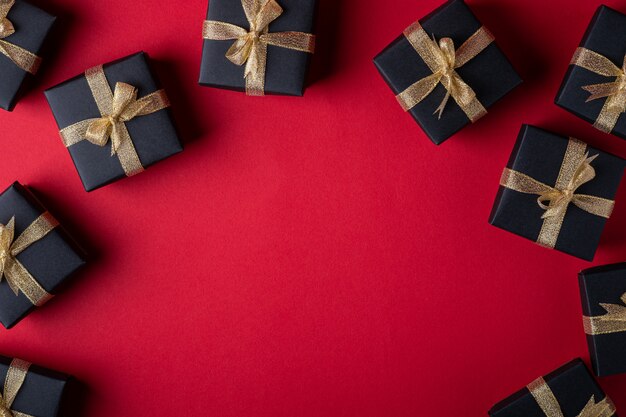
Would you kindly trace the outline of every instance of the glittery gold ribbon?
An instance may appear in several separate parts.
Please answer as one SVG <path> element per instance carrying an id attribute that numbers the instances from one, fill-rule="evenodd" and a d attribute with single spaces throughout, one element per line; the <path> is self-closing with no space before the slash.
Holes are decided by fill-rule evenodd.
<path id="1" fill-rule="evenodd" d="M 494 37 L 485 27 L 478 29 L 457 51 L 451 38 L 442 38 L 438 43 L 429 37 L 418 21 L 404 31 L 404 35 L 429 68 L 432 74 L 418 81 L 396 96 L 400 104 L 405 111 L 410 110 L 428 96 L 440 82 L 446 88 L 446 94 L 443 100 L 434 113 L 440 118 L 451 96 L 455 100 L 470 120 L 474 122 L 485 115 L 487 111 L 477 98 L 475 93 L 469 85 L 465 83 L 456 70 L 475 57 L 494 41 Z"/>
<path id="2" fill-rule="evenodd" d="M 249 30 L 226 22 L 206 20 L 203 25 L 203 38 L 209 40 L 236 40 L 226 54 L 227 59 L 239 66 L 246 64 L 244 74 L 246 85 L 246 94 L 253 96 L 263 96 L 265 88 L 267 46 L 270 45 L 313 54 L 315 46 L 315 36 L 307 33 L 290 31 L 284 32 L 269 33 L 269 25 L 282 14 L 283 10 L 276 0 L 241 0 L 249 25 Z"/>
<path id="3" fill-rule="evenodd" d="M 537 204 L 546 211 L 542 216 L 543 224 L 536 243 L 551 248 L 555 247 L 568 207 L 571 203 L 588 213 L 609 219 L 614 206 L 614 201 L 594 196 L 576 193 L 577 189 L 595 178 L 595 169 L 590 165 L 597 156 L 589 157 L 586 144 L 570 137 L 565 155 L 562 162 L 558 178 L 554 187 L 547 185 L 536 180 L 527 175 L 511 169 L 505 168 L 500 181 L 500 186 L 522 193 L 538 195 Z"/>
<path id="4" fill-rule="evenodd" d="M 605 315 L 593 317 L 583 316 L 584 327 L 586 335 L 600 335 L 626 332 L 626 293 L 622 295 L 621 300 L 624 305 L 603 303 L 599 305 L 606 311 Z"/>
<path id="5" fill-rule="evenodd" d="M 26 296 L 33 305 L 40 306 L 44 304 L 52 297 L 37 281 L 17 259 L 16 257 L 27 248 L 44 237 L 54 229 L 59 224 L 50 213 L 46 212 L 41 215 L 32 223 L 15 239 L 15 219 L 12 217 L 6 226 L 0 224 L 0 281 L 5 278 L 9 286 L 16 296 L 21 292 Z"/>
<path id="6" fill-rule="evenodd" d="M 144 170 L 125 123 L 137 117 L 144 116 L 164 109 L 170 105 L 164 90 L 159 90 L 137 100 L 137 89 L 129 84 L 118 82 L 115 87 L 115 92 L 111 91 L 102 66 L 97 66 L 86 71 L 85 75 L 95 101 L 101 114 L 100 118 L 87 119 L 62 129 L 60 133 L 64 146 L 69 147 L 84 140 L 99 146 L 104 146 L 111 140 L 111 155 L 117 155 L 124 171 L 127 176 L 138 174 Z"/>
<path id="7" fill-rule="evenodd" d="M 25 361 L 17 359 L 13 359 L 9 367 L 5 380 L 3 394 L 0 394 L 0 417 L 34 417 L 17 411 L 11 410 L 12 405 L 24 382 L 31 364 Z"/>
<path id="8" fill-rule="evenodd" d="M 590 94 L 586 101 L 587 102 L 599 99 L 606 98 L 604 105 L 593 126 L 604 132 L 609 133 L 613 130 L 621 114 L 626 111 L 626 58 L 625 56 L 621 69 L 607 58 L 591 50 L 584 48 L 578 47 L 572 59 L 570 64 L 584 68 L 594 73 L 607 77 L 615 77 L 614 81 L 599 84 L 589 85 L 581 87 Z"/>
<path id="9" fill-rule="evenodd" d="M 4 55 L 12 61 L 16 65 L 23 70 L 32 74 L 36 74 L 41 62 L 41 58 L 34 54 L 24 49 L 5 40 L 6 38 L 15 33 L 15 29 L 12 23 L 7 17 L 10 10 L 14 4 L 16 0 L 0 0 L 0 53 Z"/>
<path id="10" fill-rule="evenodd" d="M 527 386 L 527 388 L 544 413 L 546 417 L 564 417 L 561 407 L 554 394 L 542 376 Z M 611 417 L 617 412 L 612 401 L 606 396 L 602 401 L 596 403 L 595 396 L 592 395 L 590 399 L 583 409 L 576 417 Z"/>

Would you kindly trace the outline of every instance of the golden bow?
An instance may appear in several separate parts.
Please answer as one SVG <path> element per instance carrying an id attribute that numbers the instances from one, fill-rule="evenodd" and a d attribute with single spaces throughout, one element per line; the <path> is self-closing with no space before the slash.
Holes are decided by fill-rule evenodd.
<path id="1" fill-rule="evenodd" d="M 12 23 L 8 18 L 8 14 L 15 2 L 15 0 L 0 0 L 0 53 L 6 56 L 20 68 L 29 73 L 35 74 L 40 66 L 41 60 L 38 56 L 24 49 L 5 40 L 6 38 L 15 33 L 15 29 Z"/>
<path id="2" fill-rule="evenodd" d="M 572 59 L 570 64 L 584 68 L 599 75 L 607 77 L 616 77 L 614 81 L 591 85 L 581 87 L 590 94 L 586 101 L 587 102 L 603 98 L 607 98 L 603 107 L 594 124 L 597 129 L 609 133 L 613 130 L 621 114 L 626 112 L 626 57 L 624 58 L 621 69 L 607 58 L 595 52 L 585 48 L 579 47 L 576 51 Z"/>
<path id="3" fill-rule="evenodd" d="M 244 76 L 246 83 L 246 94 L 254 96 L 264 96 L 267 49 L 267 45 L 271 45 L 313 54 L 315 46 L 315 36 L 307 33 L 290 31 L 284 32 L 269 33 L 269 25 L 282 14 L 283 10 L 276 0 L 242 0 L 242 5 L 249 24 L 249 30 L 225 22 L 206 20 L 203 25 L 203 38 L 209 40 L 236 40 L 226 53 L 226 57 L 233 63 L 240 66 L 245 64 Z"/>
<path id="4" fill-rule="evenodd" d="M 40 216 L 23 231 L 21 235 L 15 238 L 15 219 L 11 218 L 7 225 L 0 224 L 0 281 L 5 278 L 9 286 L 16 296 L 21 292 L 26 296 L 33 305 L 40 306 L 47 302 L 52 297 L 36 280 L 20 262 L 16 257 L 27 248 L 34 243 L 44 237 L 56 227 L 59 223 L 47 212 Z"/>
<path id="5" fill-rule="evenodd" d="M 118 82 L 113 93 L 111 90 L 101 65 L 87 70 L 85 75 L 95 101 L 101 114 L 99 118 L 88 119 L 62 129 L 60 133 L 64 144 L 67 148 L 85 139 L 98 146 L 105 146 L 111 139 L 111 155 L 117 155 L 124 171 L 127 176 L 134 175 L 144 170 L 125 124 L 136 117 L 144 116 L 162 110 L 170 105 L 164 90 L 159 90 L 137 100 L 137 89 L 129 84 Z"/>
<path id="6" fill-rule="evenodd" d="M 438 42 L 434 39 L 429 38 L 419 22 L 416 22 L 404 31 L 404 35 L 432 72 L 429 76 L 419 80 L 396 96 L 400 104 L 405 111 L 410 110 L 432 93 L 436 86 L 440 83 L 445 87 L 446 93 L 440 105 L 434 112 L 440 118 L 451 96 L 473 123 L 488 112 L 478 100 L 474 91 L 460 76 L 456 70 L 475 57 L 494 41 L 493 35 L 483 26 L 456 50 L 452 39 L 445 37 Z"/>
<path id="7" fill-rule="evenodd" d="M 621 300 L 625 305 L 602 303 L 599 304 L 606 312 L 607 314 L 595 317 L 590 317 L 584 316 L 583 318 L 585 333 L 588 335 L 599 335 L 626 332 L 626 293 L 622 295 Z"/>
<path id="8" fill-rule="evenodd" d="M 565 417 L 560 405 L 554 394 L 542 376 L 527 386 L 527 388 L 544 413 L 546 417 Z M 615 406 L 608 396 L 601 401 L 596 403 L 595 396 L 592 395 L 590 399 L 577 417 L 612 417 L 616 412 Z"/>
<path id="9" fill-rule="evenodd" d="M 588 145 L 570 137 L 557 181 L 554 187 L 540 182 L 529 176 L 506 167 L 500 181 L 500 186 L 522 193 L 538 195 L 537 203 L 545 212 L 541 217 L 544 221 L 537 242 L 543 246 L 554 248 L 562 226 L 568 206 L 572 204 L 589 213 L 600 217 L 609 218 L 614 206 L 614 201 L 594 196 L 576 193 L 579 187 L 595 178 L 595 169 L 590 165 L 597 156 L 590 157 L 586 151 Z"/>

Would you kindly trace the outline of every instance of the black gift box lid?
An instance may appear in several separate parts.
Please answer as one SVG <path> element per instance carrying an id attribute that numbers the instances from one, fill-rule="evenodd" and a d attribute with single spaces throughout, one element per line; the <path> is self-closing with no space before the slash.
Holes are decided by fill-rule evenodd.
<path id="1" fill-rule="evenodd" d="M 305 82 L 311 54 L 270 45 L 268 45 L 267 60 L 265 83 L 265 94 L 273 94 L 295 96 L 302 96 L 305 88 Z M 246 65 L 238 66 L 229 61 L 225 55 L 235 40 L 218 41 L 210 40 L 203 40 L 203 46 L 199 80 L 200 85 L 232 90 L 237 91 L 245 91 L 244 69 Z M 277 0 L 284 13 L 269 25 L 269 32 L 297 31 L 307 33 L 313 33 L 317 0 Z M 207 12 L 207 20 L 214 20 L 233 24 L 248 30 L 249 26 L 240 0 L 211 0 Z"/>
<path id="2" fill-rule="evenodd" d="M 593 395 L 596 403 L 607 397 L 594 379 L 581 359 L 576 359 L 543 377 L 556 398 L 565 417 L 578 416 Z M 495 405 L 488 414 L 493 417 L 547 417 L 544 413 L 528 389 L 524 388 Z"/>
<path id="3" fill-rule="evenodd" d="M 86 263 L 86 256 L 60 224 L 54 230 L 19 254 L 17 258 L 38 282 L 48 293 L 55 294 L 72 274 Z M 28 189 L 16 182 L 3 192 L 0 196 L 0 223 L 6 225 L 12 217 L 15 217 L 15 237 L 19 236 L 31 223 L 43 213 L 47 211 Z M 2 279 L 0 283 L 0 323 L 7 328 L 11 328 L 27 315 L 36 308 L 21 291 L 18 296 L 13 293 L 6 280 Z"/>
<path id="4" fill-rule="evenodd" d="M 626 54 L 626 15 L 604 5 L 598 8 L 589 25 L 579 46 L 596 52 L 604 56 L 614 63 L 620 69 Z M 590 95 L 583 87 L 590 85 L 615 81 L 615 77 L 605 77 L 574 65 L 570 65 L 555 99 L 556 104 L 590 123 L 594 123 L 607 100 L 604 98 L 586 102 Z M 623 113 L 619 118 L 612 133 L 626 139 L 626 118 Z"/>
<path id="5" fill-rule="evenodd" d="M 13 24 L 15 29 L 15 33 L 3 39 L 4 40 L 27 50 L 39 56 L 45 40 L 57 18 L 23 0 L 17 0 L 9 12 L 7 17 Z M 0 54 L 0 73 L 2 76 L 0 79 L 0 108 L 10 111 L 14 108 L 26 77 L 28 73 L 17 66 L 7 57 L 3 54 Z"/>
<path id="6" fill-rule="evenodd" d="M 458 74 L 475 92 L 478 99 L 487 109 L 521 83 L 521 79 L 497 45 L 497 36 L 495 41 L 474 58 L 457 70 Z M 374 58 L 374 63 L 384 79 L 396 95 L 400 93 L 417 81 L 433 74 L 403 34 L 401 35 Z M 449 100 L 440 119 L 433 112 L 438 108 L 447 92 L 441 83 L 424 100 L 409 111 L 411 115 L 435 144 L 440 144 L 471 122 L 453 98 Z M 453 39 L 456 49 L 482 26 L 470 9 L 462 0 L 450 0 L 419 21 L 426 32 L 437 40 L 446 37 Z"/>
<path id="7" fill-rule="evenodd" d="M 549 186 L 554 186 L 558 177 L 568 143 L 568 138 L 528 125 L 523 124 L 509 161 L 507 167 L 527 175 Z M 545 212 L 537 203 L 537 195 L 520 193 L 500 186 L 489 220 L 490 224 L 536 242 L 543 223 L 541 217 Z M 567 207 L 566 215 L 557 241 L 555 249 L 589 261 L 593 259 L 607 219 L 586 212 L 572 204 Z M 577 193 L 590 195 L 614 200 L 626 167 L 626 161 L 613 155 L 591 147 L 587 147 L 590 156 L 598 155 L 592 164 L 596 172 L 596 178 L 578 188 Z"/>
<path id="8" fill-rule="evenodd" d="M 584 316 L 591 317 L 604 316 L 607 312 L 600 304 L 625 305 L 621 299 L 626 292 L 626 262 L 617 264 L 607 265 L 586 269 L 579 273 L 579 281 L 583 312 Z M 593 367 L 595 374 L 599 376 L 605 376 L 626 373 L 626 332 L 595 335 L 586 335 Z"/>

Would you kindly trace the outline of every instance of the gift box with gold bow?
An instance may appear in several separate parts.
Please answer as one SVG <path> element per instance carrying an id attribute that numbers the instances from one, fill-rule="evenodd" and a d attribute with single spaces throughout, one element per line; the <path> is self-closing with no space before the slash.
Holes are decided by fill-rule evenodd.
<path id="1" fill-rule="evenodd" d="M 67 282 L 71 275 L 86 263 L 86 256 L 64 229 L 33 195 L 29 190 L 16 182 L 0 195 L 0 322 L 7 328 L 12 327 L 35 308 L 44 304 Z"/>
<path id="2" fill-rule="evenodd" d="M 201 85 L 240 91 L 245 91 L 247 95 L 260 96 L 266 94 L 275 94 L 297 96 L 303 95 L 310 56 L 315 50 L 315 37 L 312 32 L 317 0 L 211 0 L 203 26 L 202 35 L 204 40 L 199 82 Z"/>
<path id="3" fill-rule="evenodd" d="M 521 390 L 494 406 L 488 413 L 492 417 L 617 417 L 616 409 L 611 399 L 607 397 L 588 370 L 582 360 L 576 359 L 547 375 L 537 379 Z"/>
<path id="4" fill-rule="evenodd" d="M 478 120 L 487 114 L 487 110 L 522 81 L 508 60 L 496 44 L 494 36 L 481 24 L 462 0 L 450 0 L 427 16 L 407 28 L 404 33 L 383 50 L 374 60 L 375 65 L 394 93 L 402 109 L 408 111 L 435 144 L 440 144 L 465 126 Z"/>
<path id="5" fill-rule="evenodd" d="M 71 389 L 73 380 L 70 376 L 32 364 L 19 359 L 11 359 L 0 355 L 0 417 L 58 417 L 66 410 L 71 410 Z"/>
<path id="6" fill-rule="evenodd" d="M 10 111 L 14 108 L 27 75 L 36 73 L 41 63 L 40 51 L 56 19 L 55 17 L 32 5 L 22 0 L 0 0 L 0 75 L 0 108 Z"/>
<path id="7" fill-rule="evenodd" d="M 575 51 L 555 101 L 556 104 L 592 124 L 599 130 L 626 138 L 626 65 L 626 16 L 606 6 L 599 6 L 579 46 Z"/>
<path id="8" fill-rule="evenodd" d="M 582 302 L 583 316 L 583 327 L 586 335 L 593 367 L 595 374 L 602 377 L 626 372 L 626 319 L 626 263 L 594 267 L 579 272 L 579 282 Z"/>
<path id="9" fill-rule="evenodd" d="M 617 157 L 588 146 L 578 139 L 560 136 L 532 126 L 523 125 L 509 161 L 501 176 L 500 187 L 489 221 L 493 225 L 531 240 L 545 247 L 561 251 L 589 261 L 593 259 L 604 227 L 614 208 L 614 200 L 626 167 L 626 161 Z"/>
<path id="10" fill-rule="evenodd" d="M 140 173 L 148 166 L 183 151 L 169 109 L 169 102 L 165 91 L 158 88 L 157 83 L 150 70 L 147 55 L 141 52 L 104 65 L 90 68 L 83 74 L 44 91 L 59 128 L 62 142 L 68 149 L 85 189 L 91 191 L 120 179 Z"/>

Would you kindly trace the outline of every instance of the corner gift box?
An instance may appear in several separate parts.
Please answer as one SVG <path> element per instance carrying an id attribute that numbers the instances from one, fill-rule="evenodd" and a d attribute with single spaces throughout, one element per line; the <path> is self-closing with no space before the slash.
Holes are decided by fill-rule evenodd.
<path id="1" fill-rule="evenodd" d="M 404 110 L 408 111 L 435 144 L 440 144 L 462 128 L 486 115 L 487 109 L 521 83 L 521 79 L 497 45 L 493 36 L 477 19 L 463 0 L 451 0 L 411 26 L 399 37 L 374 58 L 374 63 L 382 76 L 392 90 Z"/>
<path id="2" fill-rule="evenodd" d="M 91 191 L 120 179 L 140 173 L 153 164 L 182 151 L 181 145 L 168 107 L 170 103 L 164 90 L 159 89 L 150 69 L 147 54 L 140 52 L 102 66 L 90 68 L 84 73 L 47 90 L 45 94 L 58 126 L 63 144 L 67 147 L 86 191 Z"/>
<path id="3" fill-rule="evenodd" d="M 533 241 L 543 246 L 561 251 L 589 261 L 593 260 L 604 227 L 613 210 L 615 197 L 626 167 L 626 161 L 591 147 L 576 139 L 564 137 L 532 126 L 523 125 L 508 163 L 502 174 L 499 188 L 489 221 L 493 225 Z"/>
<path id="4" fill-rule="evenodd" d="M 2 270 L 0 285 L 0 321 L 4 327 L 10 328 L 36 308 L 49 300 L 66 282 L 71 275 L 85 264 L 86 256 L 64 229 L 26 188 L 16 182 L 3 192 L 0 196 L 0 266 Z"/>

